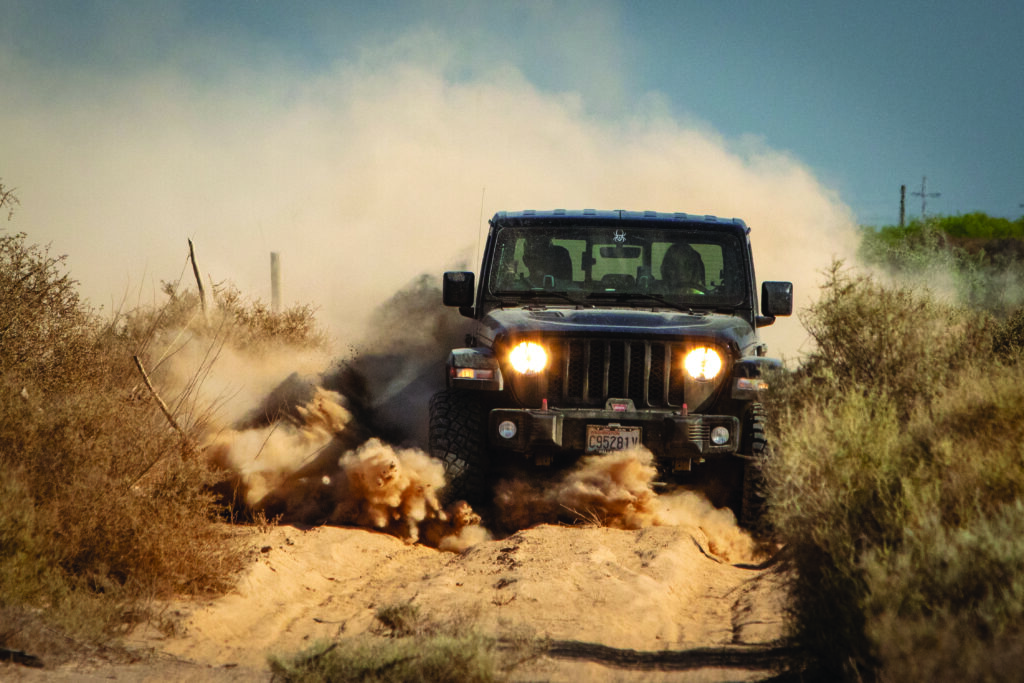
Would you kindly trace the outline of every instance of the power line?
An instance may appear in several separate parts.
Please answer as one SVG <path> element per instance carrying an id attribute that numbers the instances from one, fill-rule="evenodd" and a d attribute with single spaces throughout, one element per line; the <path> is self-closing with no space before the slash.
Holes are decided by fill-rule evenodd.
<path id="1" fill-rule="evenodd" d="M 941 196 L 941 193 L 926 193 L 926 177 L 922 177 L 921 192 L 912 192 L 911 194 L 915 196 L 920 196 L 922 199 L 922 208 L 921 212 L 922 220 L 926 219 L 926 201 L 928 197 L 937 197 Z"/>

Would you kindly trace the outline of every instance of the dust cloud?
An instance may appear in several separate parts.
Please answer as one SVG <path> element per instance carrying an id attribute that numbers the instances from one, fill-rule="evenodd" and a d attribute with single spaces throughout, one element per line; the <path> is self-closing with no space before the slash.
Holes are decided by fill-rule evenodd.
<path id="1" fill-rule="evenodd" d="M 447 550 L 460 550 L 489 536 L 475 512 L 463 502 L 442 507 L 439 496 L 445 485 L 443 464 L 424 454 L 428 397 L 443 386 L 445 354 L 461 337 L 461 321 L 438 303 L 442 294 L 433 280 L 424 276 L 412 279 L 375 312 L 359 346 L 353 346 L 344 360 L 332 360 L 327 351 L 277 345 L 233 346 L 231 335 L 218 328 L 216 312 L 194 329 L 169 329 L 150 341 L 147 365 L 178 417 L 198 438 L 204 457 L 225 476 L 217 490 L 236 512 L 304 524 L 337 524 L 363 526 L 385 531 L 413 543 L 421 542 Z"/>
<path id="2" fill-rule="evenodd" d="M 217 77 L 197 78 L 174 64 L 128 71 L 115 79 L 84 66 L 66 73 L 0 52 L 0 76 L 8 96 L 0 118 L 5 135 L 5 176 L 20 189 L 19 228 L 67 255 L 85 297 L 99 305 L 146 303 L 157 291 L 153 279 L 181 270 L 186 236 L 194 240 L 203 269 L 215 283 L 229 278 L 242 291 L 269 300 L 269 252 L 280 252 L 284 302 L 316 305 L 341 344 L 355 343 L 372 310 L 419 272 L 438 274 L 460 257 L 473 269 L 484 221 L 497 210 L 587 208 L 676 211 L 742 218 L 752 227 L 758 278 L 794 281 L 799 305 L 808 302 L 833 256 L 852 258 L 856 221 L 839 197 L 798 159 L 753 137 L 726 140 L 709 125 L 669 109 L 657 92 L 639 98 L 614 118 L 576 92 L 544 90 L 511 65 L 488 60 L 470 70 L 454 36 L 398 34 L 392 43 L 366 47 L 358 60 L 340 60 L 306 71 L 280 64 L 262 71 L 216 56 Z M 764 332 L 774 354 L 796 354 L 804 338 L 798 324 L 782 321 Z M 46 98 L 38 96 L 38 83 L 50 84 Z"/>
<path id="3" fill-rule="evenodd" d="M 704 496 L 694 491 L 681 490 L 659 493 L 653 488 L 658 475 L 651 452 L 643 447 L 605 455 L 585 456 L 574 468 L 552 480 L 539 482 L 521 478 L 508 479 L 497 484 L 495 494 L 496 524 L 511 530 L 524 528 L 541 523 L 556 523 L 567 520 L 613 528 L 634 530 L 654 526 L 681 526 L 699 529 L 706 538 L 709 551 L 727 562 L 758 562 L 765 559 L 765 548 L 739 527 L 731 510 L 714 508 Z"/>
<path id="4" fill-rule="evenodd" d="M 469 331 L 468 321 L 455 310 L 441 305 L 440 278 L 425 273 L 412 279 L 388 298 L 370 315 L 361 338 L 350 350 L 350 356 L 339 363 L 325 380 L 327 386 L 344 394 L 367 426 L 377 435 L 392 443 L 425 449 L 427 445 L 427 406 L 431 395 L 445 387 L 445 365 L 449 351 L 464 345 L 465 334 Z"/>
<path id="5" fill-rule="evenodd" d="M 266 425 L 216 431 L 201 446 L 206 458 L 227 475 L 221 491 L 243 510 L 293 523 L 361 526 L 384 531 L 412 543 L 424 542 L 444 550 L 458 551 L 489 537 L 478 517 L 465 503 L 457 502 L 443 509 L 438 497 L 445 484 L 443 464 L 418 449 L 394 448 L 374 436 L 362 441 L 366 431 L 355 424 L 352 412 L 346 408 L 344 396 L 309 383 L 309 401 L 286 406 Z M 281 393 L 299 396 L 294 387 L 308 384 L 295 376 L 288 379 Z"/>

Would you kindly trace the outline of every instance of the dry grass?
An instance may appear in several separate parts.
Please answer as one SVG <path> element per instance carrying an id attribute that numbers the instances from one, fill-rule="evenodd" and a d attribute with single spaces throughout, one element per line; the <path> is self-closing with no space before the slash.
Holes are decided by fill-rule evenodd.
<path id="1" fill-rule="evenodd" d="M 157 598 L 214 593 L 228 588 L 243 562 L 243 551 L 230 540 L 219 521 L 223 508 L 210 491 L 218 476 L 190 449 L 189 438 L 171 429 L 137 372 L 131 357 L 143 354 L 158 335 L 192 325 L 217 326 L 222 338 L 248 344 L 277 343 L 279 336 L 315 345 L 323 342 L 308 308 L 272 315 L 260 303 L 248 304 L 234 295 L 218 319 L 207 321 L 198 312 L 198 298 L 170 287 L 167 305 L 157 309 L 137 309 L 104 321 L 80 302 L 73 282 L 64 271 L 64 261 L 18 235 L 0 235 L 0 419 L 0 602 L 5 628 L 0 630 L 0 647 L 23 650 L 59 659 L 66 653 L 110 643 L 138 623 L 155 618 L 150 607 Z"/>
<path id="2" fill-rule="evenodd" d="M 995 349 L 1021 347 L 1020 325 L 994 323 L 986 314 L 936 302 L 920 291 L 883 287 L 868 277 L 850 277 L 837 267 L 806 321 L 819 346 L 799 372 L 779 380 L 774 406 L 777 457 L 769 471 L 772 521 L 790 551 L 797 577 L 792 586 L 793 634 L 810 656 L 811 674 L 829 680 L 980 680 L 1010 679 L 1024 664 L 1020 624 L 1024 611 L 1024 581 L 1018 572 L 1024 561 L 1024 451 L 1024 366 Z"/>

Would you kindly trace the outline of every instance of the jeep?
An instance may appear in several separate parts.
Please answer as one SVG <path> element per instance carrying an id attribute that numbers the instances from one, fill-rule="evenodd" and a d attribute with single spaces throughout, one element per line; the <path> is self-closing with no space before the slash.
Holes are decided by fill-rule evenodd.
<path id="1" fill-rule="evenodd" d="M 757 330 L 792 312 L 793 291 L 790 282 L 763 282 L 758 301 L 748 227 L 742 220 L 676 213 L 584 210 L 529 211 L 496 213 L 491 220 L 478 281 L 472 271 L 444 272 L 442 301 L 473 321 L 463 347 L 451 350 L 446 365 L 446 389 L 431 397 L 429 420 L 429 451 L 446 464 L 450 496 L 485 504 L 489 485 L 510 468 L 563 468 L 587 454 L 603 454 L 642 446 L 653 452 L 661 483 L 701 489 L 717 507 L 731 507 L 744 526 L 755 527 L 765 506 L 762 466 L 770 454 L 762 399 L 770 372 L 782 364 L 768 357 Z"/>

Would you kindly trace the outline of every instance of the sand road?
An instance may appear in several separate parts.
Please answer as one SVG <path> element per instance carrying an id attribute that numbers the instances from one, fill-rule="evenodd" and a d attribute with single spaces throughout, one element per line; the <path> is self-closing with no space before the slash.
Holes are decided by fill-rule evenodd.
<path id="1" fill-rule="evenodd" d="M 266 531 L 240 530 L 256 557 L 232 593 L 208 602 L 178 603 L 167 607 L 183 614 L 183 632 L 171 637 L 139 632 L 133 644 L 154 654 L 149 660 L 123 666 L 73 664 L 56 670 L 6 669 L 22 680 L 173 680 L 250 681 L 271 680 L 266 655 L 295 653 L 320 639 L 371 637 L 378 607 L 412 600 L 422 614 L 439 619 L 460 616 L 473 619 L 478 629 L 497 636 L 523 632 L 551 640 L 548 654 L 514 671 L 512 680 L 547 681 L 734 681 L 766 679 L 786 655 L 778 643 L 783 634 L 784 580 L 776 565 L 760 566 L 728 561 L 715 554 L 716 540 L 699 527 L 661 526 L 629 531 L 598 527 L 539 525 L 500 540 L 481 542 L 460 553 L 442 552 L 370 530 L 325 526 L 305 529 L 282 525 Z"/>

